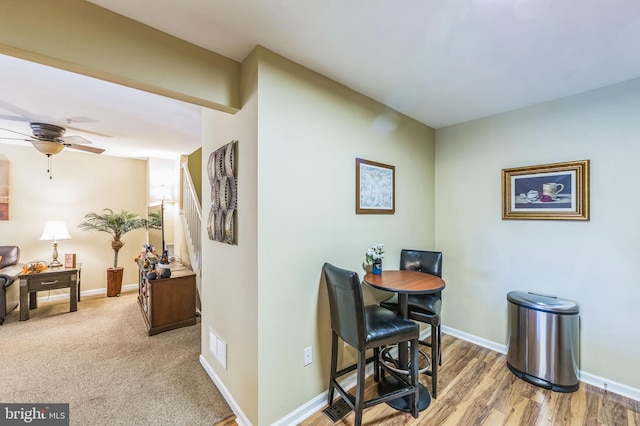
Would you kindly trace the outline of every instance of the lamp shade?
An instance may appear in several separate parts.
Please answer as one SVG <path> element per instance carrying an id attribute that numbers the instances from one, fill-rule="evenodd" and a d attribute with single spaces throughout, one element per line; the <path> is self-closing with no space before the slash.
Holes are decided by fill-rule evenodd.
<path id="1" fill-rule="evenodd" d="M 43 140 L 32 140 L 31 142 L 34 147 L 40 152 L 48 156 L 58 154 L 64 149 L 65 145 L 62 143 Z"/>
<path id="2" fill-rule="evenodd" d="M 45 230 L 39 240 L 49 240 L 54 241 L 67 239 L 71 238 L 67 230 L 66 224 L 62 221 L 50 221 L 46 223 Z"/>

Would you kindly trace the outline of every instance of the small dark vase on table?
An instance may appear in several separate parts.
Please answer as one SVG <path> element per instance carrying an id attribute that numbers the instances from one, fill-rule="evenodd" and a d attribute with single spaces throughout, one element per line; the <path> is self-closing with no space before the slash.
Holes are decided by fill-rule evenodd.
<path id="1" fill-rule="evenodd" d="M 373 274 L 380 275 L 382 272 L 382 261 L 383 260 L 379 259 L 374 260 L 374 261 L 372 270 Z"/>

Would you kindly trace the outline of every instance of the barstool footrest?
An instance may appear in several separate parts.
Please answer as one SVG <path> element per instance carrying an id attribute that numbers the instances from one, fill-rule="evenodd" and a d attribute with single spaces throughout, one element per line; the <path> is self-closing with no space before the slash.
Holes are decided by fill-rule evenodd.
<path id="1" fill-rule="evenodd" d="M 380 350 L 379 355 L 379 359 L 380 365 L 389 370 L 398 374 L 405 375 L 409 375 L 411 366 L 410 361 L 407 370 L 399 368 L 397 360 L 389 353 L 392 349 L 397 347 L 397 345 L 389 345 L 384 347 Z M 418 373 L 421 374 L 426 372 L 428 373 L 429 368 L 431 365 L 431 361 L 427 354 L 419 350 L 418 351 L 418 355 L 424 357 L 427 363 L 426 366 L 418 370 Z"/>

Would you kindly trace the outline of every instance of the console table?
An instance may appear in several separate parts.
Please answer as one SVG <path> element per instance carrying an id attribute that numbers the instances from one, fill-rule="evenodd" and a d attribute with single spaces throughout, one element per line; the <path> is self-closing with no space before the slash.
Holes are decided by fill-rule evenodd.
<path id="1" fill-rule="evenodd" d="M 150 280 L 143 277 L 142 267 L 139 274 L 139 293 L 138 300 L 149 336 L 177 328 L 196 324 L 196 288 L 195 273 L 181 264 L 171 264 L 171 278 Z"/>
<path id="2" fill-rule="evenodd" d="M 29 319 L 29 309 L 37 309 L 37 292 L 54 289 L 70 288 L 70 312 L 77 311 L 77 302 L 79 301 L 80 285 L 79 275 L 80 273 L 80 268 L 70 268 L 58 267 L 56 268 L 50 268 L 41 272 L 20 275 L 20 321 L 24 321 Z"/>

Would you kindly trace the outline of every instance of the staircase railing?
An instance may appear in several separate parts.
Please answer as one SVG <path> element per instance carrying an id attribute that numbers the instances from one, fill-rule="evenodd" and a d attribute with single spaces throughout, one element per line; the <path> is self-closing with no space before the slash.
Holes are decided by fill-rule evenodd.
<path id="1" fill-rule="evenodd" d="M 201 206 L 186 163 L 181 164 L 182 176 L 182 209 L 186 240 L 191 260 L 192 268 L 199 276 L 201 269 Z"/>

